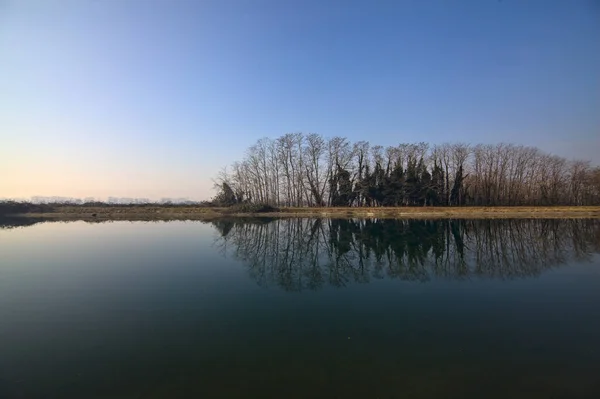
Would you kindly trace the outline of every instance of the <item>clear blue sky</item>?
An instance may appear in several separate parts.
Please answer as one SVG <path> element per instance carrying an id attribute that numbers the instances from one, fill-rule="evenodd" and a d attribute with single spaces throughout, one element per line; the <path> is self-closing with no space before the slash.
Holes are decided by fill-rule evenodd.
<path id="1" fill-rule="evenodd" d="M 273 0 L 0 0 L 0 197 L 40 195 L 174 197 L 209 198 L 212 176 L 223 166 L 241 158 L 245 149 L 259 138 L 300 131 L 342 136 L 383 145 L 420 141 L 435 143 L 458 141 L 492 143 L 502 141 L 533 145 L 568 158 L 581 157 L 600 164 L 600 2 L 593 0 L 433 0 L 397 1 Z"/>

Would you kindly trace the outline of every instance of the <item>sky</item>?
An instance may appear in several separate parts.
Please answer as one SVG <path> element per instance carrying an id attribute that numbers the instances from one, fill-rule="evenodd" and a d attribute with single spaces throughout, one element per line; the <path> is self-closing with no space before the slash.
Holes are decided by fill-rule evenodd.
<path id="1" fill-rule="evenodd" d="M 213 195 L 211 180 L 221 168 L 243 158 L 245 150 L 261 137 L 276 137 L 289 132 L 319 133 L 326 137 L 340 136 L 386 146 L 407 142 L 513 143 L 533 146 L 571 159 L 579 157 L 600 165 L 600 1 L 596 0 L 294 0 L 0 0 L 0 197 L 61 196 L 104 198 L 108 196 L 207 199 Z"/>

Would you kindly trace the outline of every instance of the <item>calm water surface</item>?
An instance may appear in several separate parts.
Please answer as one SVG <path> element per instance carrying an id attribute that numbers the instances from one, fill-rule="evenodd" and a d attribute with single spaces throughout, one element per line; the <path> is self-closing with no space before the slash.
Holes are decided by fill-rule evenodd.
<path id="1" fill-rule="evenodd" d="M 600 398 L 600 220 L 523 220 L 385 221 L 292 219 L 288 220 L 224 220 L 210 223 L 190 222 L 144 223 L 49 223 L 0 228 L 0 398 L 131 398 L 230 397 L 283 398 L 307 397 L 350 398 Z"/>

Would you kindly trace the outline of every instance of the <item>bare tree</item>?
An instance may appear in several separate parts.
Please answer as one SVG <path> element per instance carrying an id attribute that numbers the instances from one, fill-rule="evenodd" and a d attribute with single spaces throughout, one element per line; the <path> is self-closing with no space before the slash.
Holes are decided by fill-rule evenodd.
<path id="1" fill-rule="evenodd" d="M 352 144 L 344 137 L 324 138 L 317 134 L 290 133 L 273 140 L 264 137 L 248 149 L 244 158 L 219 172 L 214 181 L 218 188 L 227 183 L 238 200 L 288 206 L 331 206 L 336 198 L 336 205 L 357 206 L 424 205 L 428 204 L 445 205 L 513 206 L 520 205 L 598 205 L 600 197 L 600 168 L 594 168 L 586 161 L 569 161 L 559 156 L 546 154 L 535 148 L 502 143 L 493 145 L 487 144 L 470 145 L 465 143 L 447 143 L 430 147 L 427 143 L 404 143 L 386 148 L 363 141 Z"/>

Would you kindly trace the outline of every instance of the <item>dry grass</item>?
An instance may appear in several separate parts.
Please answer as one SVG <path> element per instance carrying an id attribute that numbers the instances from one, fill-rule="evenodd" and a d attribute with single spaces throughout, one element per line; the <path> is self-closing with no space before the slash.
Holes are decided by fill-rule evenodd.
<path id="1" fill-rule="evenodd" d="M 553 207 L 404 207 L 370 208 L 281 208 L 278 212 L 260 213 L 256 214 L 248 213 L 236 213 L 227 208 L 150 206 L 130 207 L 105 207 L 61 206 L 50 212 L 27 213 L 21 216 L 36 217 L 59 220 L 201 220 L 209 220 L 222 217 L 245 217 L 250 216 L 257 217 L 322 217 L 345 218 L 496 218 L 596 218 L 600 217 L 600 206 L 572 207 L 557 206 Z"/>

